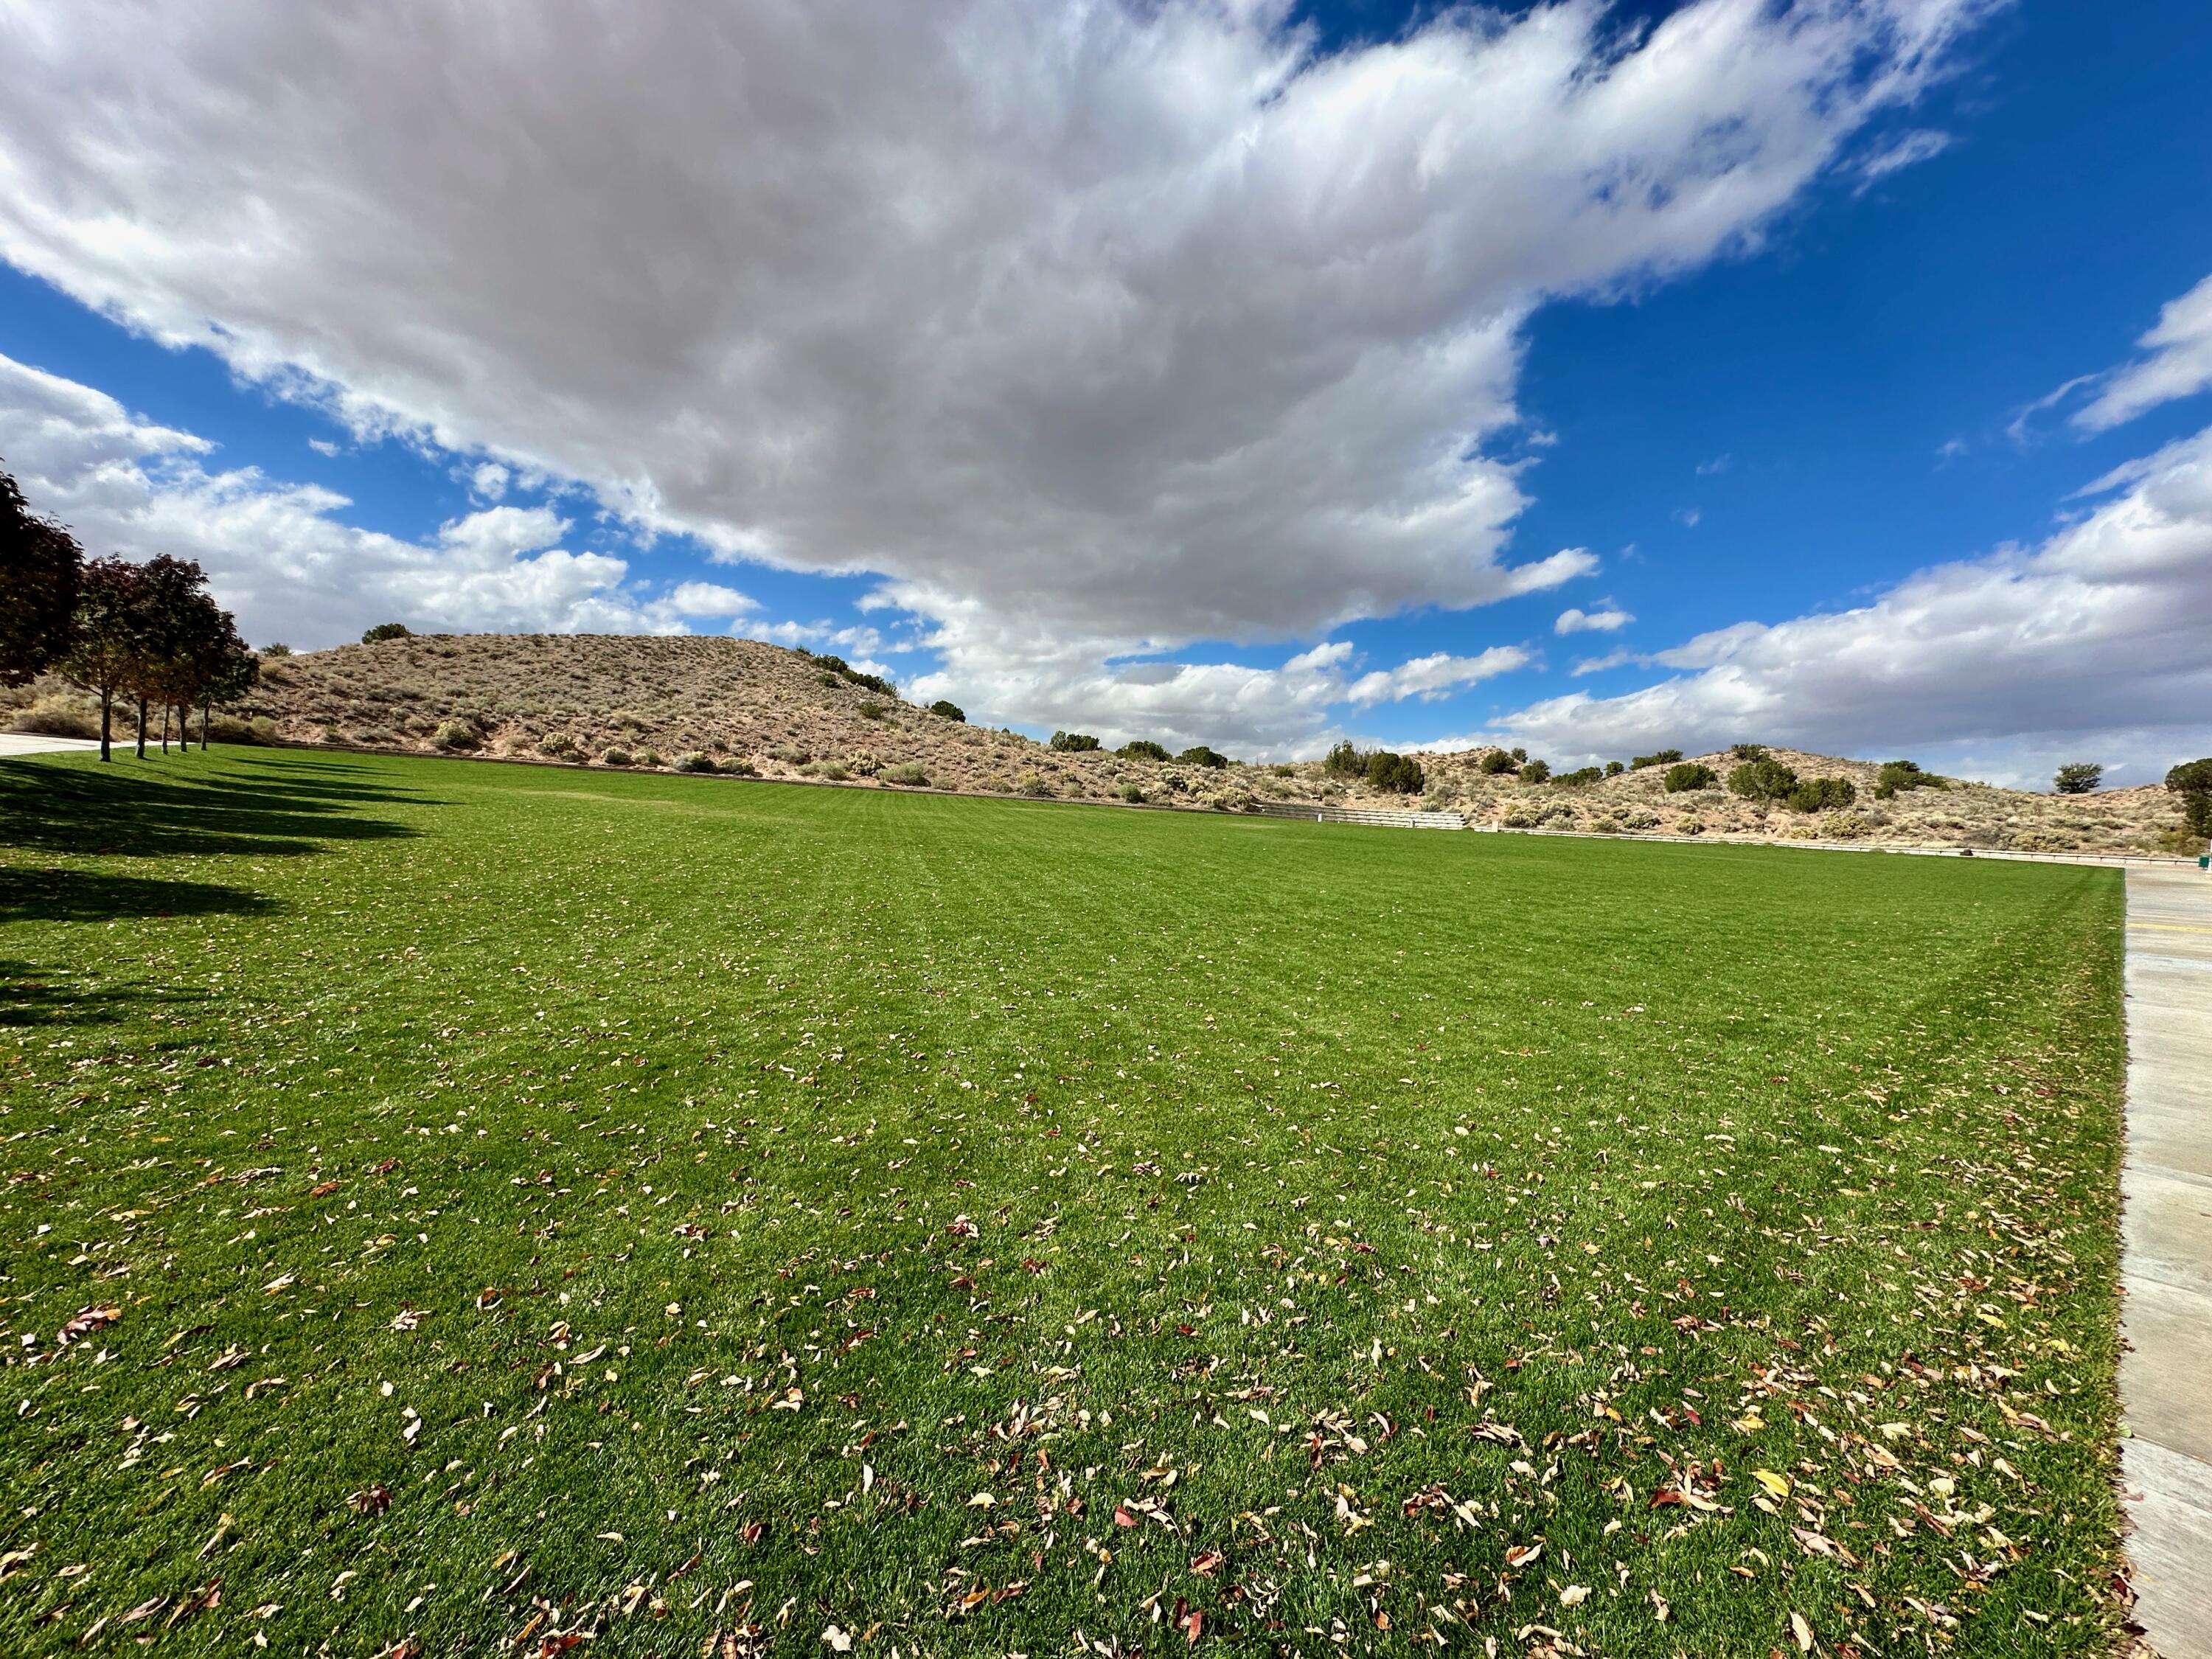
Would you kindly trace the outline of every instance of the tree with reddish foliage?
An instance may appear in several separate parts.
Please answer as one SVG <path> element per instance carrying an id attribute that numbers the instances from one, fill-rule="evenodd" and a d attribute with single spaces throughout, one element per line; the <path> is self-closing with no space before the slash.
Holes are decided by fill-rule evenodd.
<path id="1" fill-rule="evenodd" d="M 66 652 L 71 641 L 83 561 L 79 545 L 65 529 L 32 513 L 14 477 L 0 471 L 0 684 L 27 684 Z"/>

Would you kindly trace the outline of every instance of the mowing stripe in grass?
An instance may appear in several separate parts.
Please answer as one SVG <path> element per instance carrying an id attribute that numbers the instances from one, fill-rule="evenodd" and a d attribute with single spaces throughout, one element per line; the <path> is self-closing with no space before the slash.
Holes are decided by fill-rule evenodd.
<path id="1" fill-rule="evenodd" d="M 1296 821 L 1072 811 L 1025 803 L 268 752 L 114 767 L 66 757 L 0 763 L 9 1376 L 0 1642 L 21 1649 L 175 1621 L 179 1639 L 371 1653 L 410 1635 L 436 1653 L 592 1629 L 602 1651 L 818 1650 L 830 1626 L 872 1651 L 1059 1652 L 1072 1630 L 1127 1649 L 1198 1640 L 1257 1652 L 1394 1651 L 1422 1632 L 1525 1650 L 1530 1626 L 1603 1654 L 1767 1654 L 1804 1621 L 1825 1650 L 2102 1652 L 2112 1645 L 2121 907 L 2113 872 L 1982 860 L 1799 859 L 1781 849 L 1373 832 Z"/>

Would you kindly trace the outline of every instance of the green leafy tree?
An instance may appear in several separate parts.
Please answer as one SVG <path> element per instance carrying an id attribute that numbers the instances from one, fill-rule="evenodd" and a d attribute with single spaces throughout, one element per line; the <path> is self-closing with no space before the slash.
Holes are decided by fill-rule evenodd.
<path id="1" fill-rule="evenodd" d="M 1179 763 L 1217 769 L 1225 768 L 1231 763 L 1229 758 L 1205 744 L 1198 744 L 1187 749 L 1176 757 Z"/>
<path id="2" fill-rule="evenodd" d="M 372 626 L 361 635 L 362 644 L 372 644 L 388 640 L 410 638 L 413 632 L 404 624 L 395 621 Z"/>
<path id="3" fill-rule="evenodd" d="M 2066 795 L 2087 794 L 2095 790 L 2101 781 L 2103 769 L 2100 763 L 2077 763 L 2062 765 L 2055 774 L 2053 787 L 2057 793 Z"/>
<path id="4" fill-rule="evenodd" d="M 1121 757 L 1131 759 L 1145 759 L 1164 763 L 1173 757 L 1164 746 L 1155 741 L 1147 739 L 1134 739 L 1122 745 L 1116 752 Z"/>
<path id="5" fill-rule="evenodd" d="M 1513 755 L 1502 749 L 1492 749 L 1485 753 L 1478 763 L 1478 770 L 1485 775 L 1498 776 L 1513 774 L 1518 771 L 1518 763 Z"/>
<path id="6" fill-rule="evenodd" d="M 139 566 L 134 655 L 125 672 L 124 688 L 136 703 L 137 753 L 143 760 L 147 749 L 149 706 L 172 706 L 173 694 L 181 689 L 189 696 L 188 678 L 195 650 L 195 635 L 207 627 L 213 609 L 205 592 L 205 574 L 198 563 L 162 554 Z"/>
<path id="7" fill-rule="evenodd" d="M 167 755 L 173 719 L 181 742 L 188 736 L 189 710 L 199 702 L 203 684 L 214 673 L 227 637 L 236 631 L 229 613 L 222 611 L 211 596 L 203 591 L 188 594 L 181 602 L 165 655 L 148 667 L 144 676 L 162 710 L 161 744 Z"/>
<path id="8" fill-rule="evenodd" d="M 229 613 L 222 613 L 223 629 L 220 637 L 210 644 L 209 659 L 198 690 L 202 714 L 201 747 L 204 753 L 209 744 L 212 708 L 234 704 L 244 697 L 258 681 L 261 662 L 237 630 Z"/>
<path id="9" fill-rule="evenodd" d="M 123 694 L 142 656 L 143 611 L 140 567 L 126 560 L 107 557 L 88 562 L 82 569 L 70 644 L 58 665 L 64 676 L 97 696 L 100 708 L 100 751 L 103 763 L 112 761 L 112 723 L 114 702 Z"/>
<path id="10" fill-rule="evenodd" d="M 1547 762 L 1539 758 L 1525 760 L 1520 769 L 1520 777 L 1523 781 L 1532 783 L 1543 783 L 1552 776 L 1551 769 Z"/>
<path id="11" fill-rule="evenodd" d="M 1631 763 L 1632 769 L 1644 769 L 1650 767 L 1671 764 L 1680 762 L 1683 757 L 1680 749 L 1662 749 L 1649 755 L 1634 757 Z"/>
<path id="12" fill-rule="evenodd" d="M 69 651 L 74 626 L 83 561 L 81 549 L 66 530 L 32 513 L 14 477 L 0 471 L 0 684 L 27 684 Z"/>
<path id="13" fill-rule="evenodd" d="M 1049 741 L 1049 747 L 1055 751 L 1066 752 L 1086 752 L 1097 750 L 1101 747 L 1099 739 L 1094 735 L 1056 730 Z"/>
<path id="14" fill-rule="evenodd" d="M 1711 788 L 1718 781 L 1717 775 L 1711 768 L 1698 763 L 1679 762 L 1668 767 L 1662 778 L 1664 788 L 1668 793 L 1684 793 Z"/>
<path id="15" fill-rule="evenodd" d="M 965 724 L 966 720 L 964 711 L 957 705 L 948 700 L 940 699 L 930 705 L 930 712 L 951 722 Z"/>
<path id="16" fill-rule="evenodd" d="M 2212 839 L 2212 758 L 2203 758 L 2174 766 L 2165 777 L 2165 787 L 2179 797 L 2186 823 L 2192 834 L 2200 839 Z"/>

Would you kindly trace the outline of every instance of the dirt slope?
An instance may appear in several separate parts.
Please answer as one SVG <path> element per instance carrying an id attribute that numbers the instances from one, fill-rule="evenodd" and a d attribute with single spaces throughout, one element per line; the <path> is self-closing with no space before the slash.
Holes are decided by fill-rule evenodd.
<path id="1" fill-rule="evenodd" d="M 685 756 L 705 757 L 715 768 L 774 777 L 901 782 L 947 789 L 1107 800 L 1132 785 L 1146 798 L 1178 805 L 1238 807 L 1254 770 L 1125 761 L 1106 752 L 1060 753 L 1019 735 L 955 722 L 831 671 L 827 659 L 758 641 L 715 637 L 470 635 L 411 637 L 270 661 L 248 712 L 272 719 L 284 738 L 574 761 L 593 765 L 674 766 Z"/>

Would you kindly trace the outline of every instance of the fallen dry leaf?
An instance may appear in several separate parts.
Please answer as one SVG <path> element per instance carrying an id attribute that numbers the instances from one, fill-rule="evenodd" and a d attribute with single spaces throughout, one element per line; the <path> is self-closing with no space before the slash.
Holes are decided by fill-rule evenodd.
<path id="1" fill-rule="evenodd" d="M 60 1327 L 57 1339 L 58 1346 L 65 1347 L 71 1342 L 95 1329 L 118 1321 L 121 1316 L 120 1309 L 112 1305 L 92 1305 L 82 1310 Z"/>

